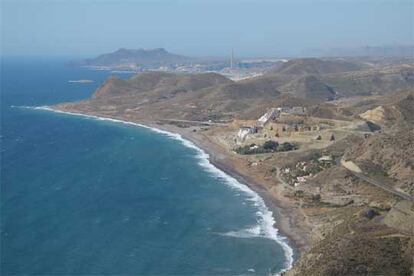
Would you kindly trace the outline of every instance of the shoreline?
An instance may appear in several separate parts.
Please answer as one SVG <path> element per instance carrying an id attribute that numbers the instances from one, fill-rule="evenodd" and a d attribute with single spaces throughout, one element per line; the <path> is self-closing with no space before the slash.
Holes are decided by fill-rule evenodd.
<path id="1" fill-rule="evenodd" d="M 290 202 L 289 206 L 286 205 L 290 200 L 283 197 L 279 192 L 272 191 L 264 184 L 265 180 L 257 178 L 238 166 L 241 160 L 234 156 L 218 145 L 210 140 L 207 136 L 194 133 L 185 129 L 180 128 L 173 125 L 162 125 L 151 122 L 144 122 L 143 124 L 169 132 L 177 133 L 185 139 L 190 141 L 207 153 L 211 164 L 220 170 L 236 179 L 240 183 L 247 186 L 255 192 L 264 200 L 266 205 L 272 212 L 276 222 L 275 225 L 282 236 L 288 238 L 288 243 L 294 252 L 294 256 L 293 264 L 298 260 L 300 256 L 310 248 L 310 239 L 307 232 L 302 226 L 297 224 L 297 208 Z"/>
<path id="2" fill-rule="evenodd" d="M 260 181 L 254 177 L 250 176 L 248 171 L 241 170 L 237 165 L 237 157 L 233 156 L 227 151 L 212 141 L 205 135 L 191 132 L 187 128 L 182 128 L 172 125 L 161 124 L 154 122 L 142 120 L 138 122 L 130 121 L 120 118 L 103 117 L 98 114 L 90 114 L 58 109 L 46 106 L 40 107 L 22 107 L 76 116 L 80 116 L 98 120 L 103 120 L 132 125 L 149 129 L 159 133 L 165 134 L 173 138 L 180 140 L 186 146 L 186 141 L 201 152 L 207 155 L 206 160 L 215 168 L 231 178 L 235 179 L 238 183 L 245 186 L 263 200 L 265 206 L 271 213 L 273 220 L 272 227 L 275 229 L 277 238 L 275 241 L 281 245 L 285 253 L 286 265 L 277 275 L 284 273 L 292 269 L 293 265 L 299 258 L 309 247 L 310 242 L 304 231 L 294 220 L 291 207 L 285 206 L 283 201 L 275 195 L 279 194 L 271 191 Z"/>

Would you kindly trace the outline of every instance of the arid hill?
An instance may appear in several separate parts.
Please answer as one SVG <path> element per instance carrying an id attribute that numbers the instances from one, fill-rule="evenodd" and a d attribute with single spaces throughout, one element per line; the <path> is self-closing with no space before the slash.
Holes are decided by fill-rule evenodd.
<path id="1" fill-rule="evenodd" d="M 272 72 L 276 74 L 291 75 L 289 74 L 298 75 L 319 75 L 333 73 L 341 73 L 345 72 L 362 70 L 368 67 L 363 64 L 356 62 L 352 62 L 341 59 L 334 59 L 326 60 L 314 58 L 304 58 L 302 59 L 294 59 L 289 61 L 284 64 L 279 68 Z"/>
<path id="2" fill-rule="evenodd" d="M 285 93 L 288 93 L 298 97 L 309 99 L 330 100 L 334 100 L 336 97 L 336 93 L 334 89 L 325 83 L 315 75 L 305 75 L 307 76 L 300 77 L 278 88 Z"/>
<path id="3" fill-rule="evenodd" d="M 414 86 L 414 67 L 411 63 L 403 64 L 398 63 L 395 65 L 386 63 L 386 65 L 376 63 L 369 66 L 366 61 L 358 63 L 355 59 L 352 62 L 340 60 L 299 59 L 289 61 L 279 68 L 259 78 L 254 79 L 250 81 L 266 82 L 270 83 L 276 89 L 282 93 L 288 93 L 295 96 L 310 99 L 329 100 L 356 96 L 385 95 L 400 90 L 411 90 Z"/>
<path id="4" fill-rule="evenodd" d="M 187 75 L 179 75 L 170 73 L 158 72 L 144 72 L 133 77 L 127 80 L 124 80 L 113 77 L 109 79 L 94 93 L 93 98 L 103 100 L 115 97 L 147 97 L 152 99 L 163 98 L 168 98 L 180 93 L 190 93 L 205 88 L 222 84 L 230 84 L 234 82 L 218 74 L 210 73 Z"/>
<path id="5" fill-rule="evenodd" d="M 374 122 L 383 126 L 393 128 L 408 127 L 414 125 L 414 93 L 408 93 L 405 97 L 400 97 L 404 95 L 402 92 L 401 95 L 396 95 L 396 97 L 400 99 L 392 103 L 386 103 L 391 100 L 387 97 L 382 97 L 373 102 L 378 102 L 379 105 L 369 109 L 358 115 L 363 119 Z"/>
<path id="6" fill-rule="evenodd" d="M 408 96 L 401 99 L 397 102 L 396 102 L 394 106 L 400 113 L 402 115 L 401 118 L 404 121 L 414 125 L 414 93 L 409 93 Z"/>
<path id="7" fill-rule="evenodd" d="M 371 208 L 366 208 L 361 210 L 348 208 L 349 216 L 341 220 L 339 225 L 335 227 L 331 234 L 326 237 L 303 256 L 293 269 L 286 274 L 289 276 L 296 275 L 319 276 L 344 275 L 354 276 L 355 275 L 403 275 L 410 276 L 412 271 L 412 258 L 414 242 L 407 236 L 400 235 L 397 231 L 390 227 L 387 227 L 382 221 L 384 216 L 379 212 Z"/>
<path id="8" fill-rule="evenodd" d="M 405 65 L 399 66 L 393 66 L 380 69 L 374 69 L 337 74 L 328 74 L 323 77 L 322 80 L 335 90 L 339 97 L 361 96 L 366 95 L 385 95 L 401 90 L 411 90 L 414 86 L 414 66 Z"/>
<path id="9" fill-rule="evenodd" d="M 322 107 L 322 102 L 359 95 L 386 94 L 401 89 L 406 90 L 411 88 L 414 82 L 413 73 L 413 67 L 406 65 L 388 66 L 382 69 L 367 69 L 366 65 L 340 60 L 299 59 L 288 62 L 278 71 L 258 77 L 235 82 L 215 73 L 189 74 L 179 74 L 160 72 L 147 72 L 141 73 L 127 80 L 110 78 L 98 89 L 90 100 L 70 105 L 86 110 L 121 115 L 125 113 L 135 118 L 146 117 L 150 114 L 152 118 L 166 119 L 209 120 L 230 120 L 234 118 L 241 118 L 248 119 L 260 117 L 268 108 L 283 105 L 289 98 L 289 106 L 296 106 L 319 107 L 310 109 L 324 117 L 337 118 L 343 118 L 354 113 L 349 110 L 336 110 L 335 106 L 326 104 Z M 293 75 L 291 68 L 303 68 Z"/>
<path id="10" fill-rule="evenodd" d="M 344 159 L 355 161 L 365 172 L 391 181 L 387 182 L 414 196 L 414 133 L 411 128 L 404 128 L 394 133 L 383 133 L 374 135 L 350 148 L 346 153 Z"/>
<path id="11" fill-rule="evenodd" d="M 318 173 L 310 179 L 307 188 L 310 192 L 316 187 L 321 196 L 318 200 L 306 200 L 301 204 L 308 205 L 313 220 L 317 222 L 318 226 L 314 231 L 322 233 L 313 247 L 301 257 L 292 270 L 287 273 L 288 276 L 305 275 L 315 276 L 324 275 L 412 275 L 413 269 L 414 239 L 413 234 L 414 202 L 399 199 L 352 175 L 345 169 L 339 165 L 335 165 Z M 397 189 L 414 195 L 414 134 L 411 128 L 400 128 L 395 132 L 374 134 L 365 139 L 360 137 L 350 137 L 327 148 L 324 152 L 345 154 L 343 158 L 354 162 L 369 176 L 387 183 Z M 337 199 L 352 198 L 352 200 L 338 205 Z"/>

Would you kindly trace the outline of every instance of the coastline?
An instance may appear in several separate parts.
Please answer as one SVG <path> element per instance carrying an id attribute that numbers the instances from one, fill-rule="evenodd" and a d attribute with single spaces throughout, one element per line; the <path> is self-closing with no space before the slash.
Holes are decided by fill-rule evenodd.
<path id="1" fill-rule="evenodd" d="M 275 224 L 281 235 L 288 238 L 288 244 L 294 251 L 294 258 L 293 263 L 298 260 L 300 256 L 310 248 L 310 239 L 309 234 L 302 224 L 297 224 L 301 218 L 296 205 L 282 195 L 280 190 L 276 191 L 275 186 L 271 189 L 265 184 L 270 182 L 253 175 L 243 167 L 242 162 L 236 155 L 233 155 L 212 141 L 207 136 L 198 134 L 172 125 L 162 125 L 151 122 L 143 122 L 144 125 L 181 135 L 184 139 L 189 140 L 208 154 L 210 163 L 223 172 L 231 176 L 257 193 L 264 200 L 267 207 L 272 211 L 276 224 Z"/>
<path id="2" fill-rule="evenodd" d="M 170 125 L 163 125 L 147 122 L 149 126 L 163 130 L 180 134 L 183 138 L 192 142 L 208 154 L 210 163 L 220 170 L 234 178 L 241 183 L 247 186 L 258 194 L 265 201 L 266 205 L 272 212 L 276 223 L 276 227 L 283 236 L 288 238 L 288 242 L 294 251 L 294 262 L 299 259 L 300 255 L 309 249 L 309 240 L 303 235 L 301 227 L 295 224 L 292 219 L 292 210 L 291 206 L 286 206 L 286 201 L 280 198 L 280 194 L 274 191 L 270 191 L 264 183 L 264 179 L 258 179 L 240 166 L 241 160 L 237 160 L 237 156 L 232 155 L 205 136 L 198 135 L 184 129 Z"/>
<path id="3" fill-rule="evenodd" d="M 172 125 L 160 124 L 155 122 L 140 120 L 139 122 L 129 121 L 122 118 L 104 117 L 97 114 L 89 114 L 45 106 L 43 107 L 25 107 L 28 108 L 90 118 L 98 120 L 103 120 L 132 125 L 145 128 L 150 129 L 156 132 L 165 134 L 173 138 L 180 140 L 185 146 L 194 147 L 202 153 L 206 154 L 205 158 L 208 163 L 223 173 L 234 179 L 240 184 L 245 186 L 260 197 L 271 214 L 273 221 L 271 226 L 275 229 L 277 237 L 276 241 L 282 246 L 285 252 L 286 262 L 286 267 L 279 272 L 279 274 L 284 273 L 290 270 L 295 262 L 309 247 L 310 242 L 306 232 L 297 221 L 298 221 L 296 208 L 292 208 L 293 204 L 287 205 L 288 199 L 283 199 L 281 193 L 273 189 L 269 190 L 267 186 L 261 180 L 254 176 L 250 175 L 248 171 L 243 169 L 240 165 L 241 160 L 234 156 L 222 147 L 212 141 L 206 135 L 192 132 L 188 129 L 182 128 Z M 188 141 L 190 145 L 186 144 Z"/>

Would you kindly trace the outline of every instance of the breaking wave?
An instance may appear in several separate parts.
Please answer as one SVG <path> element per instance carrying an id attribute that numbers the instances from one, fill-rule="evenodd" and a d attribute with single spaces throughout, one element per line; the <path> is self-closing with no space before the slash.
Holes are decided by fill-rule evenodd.
<path id="1" fill-rule="evenodd" d="M 154 132 L 165 135 L 171 138 L 179 141 L 186 147 L 193 149 L 197 152 L 196 156 L 199 161 L 199 165 L 205 170 L 217 178 L 222 179 L 224 183 L 233 189 L 241 192 L 246 195 L 248 200 L 254 203 L 258 210 L 256 214 L 258 218 L 258 224 L 254 226 L 236 231 L 231 231 L 220 235 L 241 238 L 249 238 L 260 237 L 274 240 L 282 246 L 286 259 L 284 268 L 279 273 L 284 272 L 291 269 L 293 264 L 293 249 L 290 247 L 286 238 L 278 234 L 278 229 L 274 227 L 275 223 L 273 213 L 265 204 L 264 200 L 254 191 L 247 186 L 241 183 L 231 176 L 222 171 L 209 162 L 209 155 L 199 148 L 192 142 L 183 138 L 180 134 L 169 132 L 145 125 L 121 120 L 78 113 L 57 110 L 46 106 L 30 107 L 32 106 L 10 106 L 16 108 L 23 108 L 48 111 L 94 119 L 102 121 L 107 121 L 136 126 L 148 129 Z"/>

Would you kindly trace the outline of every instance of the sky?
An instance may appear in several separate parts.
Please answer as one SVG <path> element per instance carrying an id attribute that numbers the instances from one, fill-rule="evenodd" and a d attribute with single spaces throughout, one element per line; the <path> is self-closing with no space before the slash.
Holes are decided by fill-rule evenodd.
<path id="1" fill-rule="evenodd" d="M 414 1 L 410 0 L 1 0 L 1 55 L 66 55 L 86 57 L 113 51 L 120 48 L 165 48 L 170 52 L 193 56 L 226 56 L 234 47 L 235 54 L 241 56 L 284 56 L 298 54 L 309 48 L 361 47 L 365 46 L 400 45 L 414 44 L 413 32 L 414 20 Z"/>

